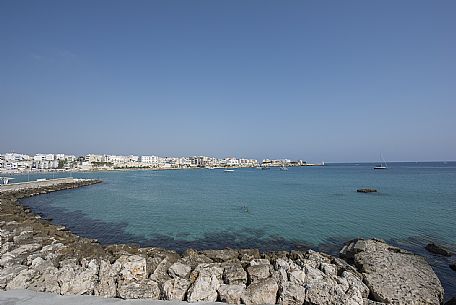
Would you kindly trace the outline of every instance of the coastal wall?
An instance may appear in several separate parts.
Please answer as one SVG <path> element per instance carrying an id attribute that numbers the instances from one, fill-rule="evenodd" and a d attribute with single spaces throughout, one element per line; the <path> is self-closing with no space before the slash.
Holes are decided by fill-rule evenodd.
<path id="1" fill-rule="evenodd" d="M 194 302 L 210 302 L 219 301 L 234 304 L 282 304 L 286 305 L 309 304 L 379 304 L 441 304 L 443 300 L 443 290 L 435 273 L 422 257 L 390 246 L 379 240 L 358 240 L 350 242 L 341 252 L 343 259 L 310 250 L 302 251 L 260 253 L 257 249 L 230 249 L 197 251 L 189 249 L 183 253 L 157 248 L 142 248 L 126 245 L 101 245 L 95 240 L 80 237 L 41 218 L 19 204 L 18 200 L 25 197 L 65 189 L 80 187 L 101 182 L 97 180 L 72 179 L 59 181 L 51 180 L 38 183 L 2 186 L 0 192 L 0 290 L 23 289 L 67 295 L 93 295 L 131 299 L 141 299 L 145 298 Z"/>

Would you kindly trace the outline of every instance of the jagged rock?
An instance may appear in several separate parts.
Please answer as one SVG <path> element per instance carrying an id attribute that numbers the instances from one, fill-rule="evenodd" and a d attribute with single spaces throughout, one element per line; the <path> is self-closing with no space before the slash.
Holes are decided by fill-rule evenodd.
<path id="1" fill-rule="evenodd" d="M 305 286 L 301 285 L 291 282 L 285 282 L 281 288 L 281 292 L 279 298 L 279 303 L 283 305 L 301 305 L 304 303 L 305 299 L 306 291 Z"/>
<path id="2" fill-rule="evenodd" d="M 61 289 L 61 294 L 74 294 L 78 295 L 86 294 L 90 295 L 94 293 L 95 284 L 98 280 L 98 275 L 99 267 L 95 260 L 91 260 L 87 265 L 87 267 L 79 266 L 73 261 L 64 262 L 61 269 L 59 271 L 57 276 Z"/>
<path id="3" fill-rule="evenodd" d="M 256 304 L 275 304 L 278 290 L 278 285 L 276 281 L 271 278 L 260 280 L 248 286 L 244 292 L 241 297 L 241 301 L 247 305 Z"/>
<path id="4" fill-rule="evenodd" d="M 325 278 L 324 280 L 320 280 L 314 281 L 310 284 L 307 284 L 306 294 L 305 301 L 310 304 L 329 305 L 336 304 L 346 304 L 347 300 L 347 295 L 346 297 L 345 292 L 340 285 L 339 285 L 333 280 L 329 278 Z M 357 304 L 362 305 L 362 299 L 360 303 Z"/>
<path id="5" fill-rule="evenodd" d="M 122 255 L 114 264 L 113 268 L 119 270 L 120 275 L 123 281 L 128 282 L 134 281 L 134 280 L 138 281 L 146 279 L 147 275 L 146 270 L 146 260 L 144 257 L 137 255 Z"/>
<path id="6" fill-rule="evenodd" d="M 289 273 L 288 278 L 289 276 L 289 281 L 295 284 L 300 285 L 306 285 L 308 278 L 306 272 L 302 270 L 294 270 L 290 272 Z M 310 277 L 309 280 L 310 282 Z M 323 278 L 322 276 L 321 278 Z"/>
<path id="7" fill-rule="evenodd" d="M 237 250 L 229 249 L 225 249 L 221 250 L 206 250 L 201 252 L 207 257 L 211 259 L 215 262 L 219 262 L 219 263 L 227 261 L 234 259 L 238 259 L 239 253 Z"/>
<path id="8" fill-rule="evenodd" d="M 171 259 L 167 257 L 165 257 L 158 265 L 149 278 L 159 283 L 163 283 L 165 282 L 171 278 L 168 274 L 169 269 L 173 263 L 174 259 Z"/>
<path id="9" fill-rule="evenodd" d="M 31 268 L 37 272 L 35 276 L 28 286 L 28 289 L 41 292 L 60 293 L 60 288 L 57 277 L 59 270 L 53 265 L 52 261 L 44 259 L 40 257 L 36 257 L 31 263 Z"/>
<path id="10" fill-rule="evenodd" d="M 236 285 L 238 284 L 231 285 L 227 285 L 223 284 L 218 288 L 218 293 L 220 301 L 231 304 L 241 304 L 241 295 L 244 293 L 245 289 L 245 285 Z"/>
<path id="11" fill-rule="evenodd" d="M 343 271 L 341 277 L 346 280 L 349 286 L 349 289 L 352 289 L 360 292 L 362 298 L 368 298 L 370 292 L 368 287 L 363 283 L 362 279 L 357 276 L 357 275 L 352 273 L 351 271 Z"/>
<path id="12" fill-rule="evenodd" d="M 188 292 L 187 298 L 189 302 L 215 302 L 217 299 L 217 290 L 223 282 L 222 281 L 223 268 L 221 268 L 219 264 L 213 263 L 215 264 L 202 264 L 198 265 L 194 272 L 194 273 L 198 274 L 195 281 L 191 286 Z"/>
<path id="13" fill-rule="evenodd" d="M 268 278 L 270 275 L 270 265 L 267 265 L 263 264 L 261 265 L 257 265 L 249 266 L 247 269 L 249 285 L 251 283 L 257 282 L 259 280 Z"/>
<path id="14" fill-rule="evenodd" d="M 223 278 L 225 283 L 233 285 L 246 284 L 247 282 L 247 273 L 242 266 L 238 263 L 234 263 L 224 267 L 224 269 Z"/>
<path id="15" fill-rule="evenodd" d="M 0 266 L 7 267 L 5 266 L 19 265 L 26 261 L 27 255 L 41 248 L 41 245 L 36 243 L 31 243 L 33 244 L 27 244 L 21 245 L 18 247 L 8 252 L 6 252 L 1 256 L 0 261 Z"/>
<path id="16" fill-rule="evenodd" d="M 213 260 L 202 254 L 200 254 L 195 251 L 191 249 L 188 249 L 184 254 L 182 259 L 178 260 L 182 263 L 188 265 L 193 269 L 197 267 L 199 264 L 212 263 L 213 263 Z"/>
<path id="17" fill-rule="evenodd" d="M 423 257 L 411 253 L 389 245 L 382 241 L 378 240 L 359 240 L 352 242 L 344 248 L 344 255 L 353 259 L 354 263 L 363 273 L 364 281 L 370 291 L 370 294 L 375 301 L 386 303 L 403 304 L 441 304 L 443 301 L 443 289 L 438 278 Z"/>
<path id="18" fill-rule="evenodd" d="M 27 289 L 29 285 L 31 280 L 32 280 L 36 273 L 36 271 L 31 269 L 26 269 L 24 270 L 23 270 L 18 274 L 11 280 L 8 283 L 6 287 L 7 290 L 18 289 Z"/>
<path id="19" fill-rule="evenodd" d="M 250 261 L 250 265 L 252 266 L 261 265 L 270 265 L 270 263 L 269 259 L 254 259 Z"/>
<path id="20" fill-rule="evenodd" d="M 243 249 L 239 250 L 239 257 L 240 261 L 250 262 L 250 261 L 254 259 L 258 259 L 261 257 L 258 249 Z"/>
<path id="21" fill-rule="evenodd" d="M 180 262 L 177 262 L 170 266 L 170 268 L 168 269 L 168 273 L 171 277 L 175 278 L 176 277 L 187 278 L 191 271 L 191 267 L 188 265 L 184 264 Z"/>
<path id="22" fill-rule="evenodd" d="M 449 257 L 452 256 L 452 252 L 447 249 L 444 248 L 444 247 L 437 245 L 433 243 L 430 243 L 426 245 L 425 249 L 430 252 L 436 254 Z"/>
<path id="23" fill-rule="evenodd" d="M 22 265 L 14 265 L 16 266 L 5 267 L 7 268 L 0 269 L 0 287 L 1 289 L 5 289 L 9 281 L 11 281 L 16 275 L 25 270 L 27 270 L 27 267 Z"/>
<path id="24" fill-rule="evenodd" d="M 99 275 L 99 281 L 96 286 L 94 291 L 95 295 L 97 295 L 111 298 L 116 297 L 117 293 L 117 286 L 116 281 L 120 270 L 119 265 L 114 266 L 109 263 L 109 261 L 101 260 L 100 264 Z"/>
<path id="25" fill-rule="evenodd" d="M 166 300 L 176 300 L 181 301 L 185 299 L 185 296 L 188 289 L 190 285 L 190 281 L 186 279 L 180 278 L 174 278 L 165 282 L 163 285 L 164 296 Z"/>
<path id="26" fill-rule="evenodd" d="M 160 290 L 157 282 L 147 279 L 136 282 L 130 282 L 119 286 L 117 290 L 119 297 L 126 299 L 142 299 L 144 298 L 159 299 L 160 295 Z"/>

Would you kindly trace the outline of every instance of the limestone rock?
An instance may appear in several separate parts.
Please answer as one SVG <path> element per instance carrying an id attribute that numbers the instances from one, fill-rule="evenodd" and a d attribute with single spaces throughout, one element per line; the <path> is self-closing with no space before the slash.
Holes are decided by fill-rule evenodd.
<path id="1" fill-rule="evenodd" d="M 218 292 L 219 297 L 220 301 L 231 304 L 241 304 L 241 295 L 244 293 L 245 289 L 245 285 L 236 285 L 238 284 L 230 285 L 226 285 L 224 284 L 219 287 Z"/>
<path id="2" fill-rule="evenodd" d="M 441 304 L 443 301 L 443 289 L 439 280 L 432 269 L 423 257 L 411 253 L 389 245 L 382 241 L 378 240 L 357 240 L 344 247 L 343 252 L 346 257 L 351 257 L 354 263 L 363 273 L 364 281 L 369 289 L 371 295 L 375 301 L 386 303 L 403 304 Z"/>
<path id="3" fill-rule="evenodd" d="M 238 259 L 239 253 L 237 250 L 229 249 L 225 249 L 221 250 L 206 250 L 201 252 L 207 257 L 211 259 L 215 262 L 219 262 L 219 263 L 227 261 L 234 259 Z"/>
<path id="4" fill-rule="evenodd" d="M 99 268 L 95 260 L 92 260 L 88 263 L 87 268 L 79 266 L 75 262 L 69 261 L 64 263 L 57 276 L 61 289 L 61 294 L 85 294 L 90 295 L 94 293 L 95 284 L 98 280 L 98 274 Z"/>
<path id="5" fill-rule="evenodd" d="M 198 274 L 195 281 L 189 289 L 187 298 L 189 302 L 215 302 L 217 299 L 217 289 L 221 286 L 222 282 L 222 278 L 223 270 L 218 264 L 202 264 L 198 265 L 194 272 Z"/>
<path id="6" fill-rule="evenodd" d="M 118 287 L 118 293 L 119 297 L 126 299 L 142 299 L 144 298 L 159 299 L 160 295 L 160 290 L 157 282 L 147 279 L 136 282 L 132 282 L 126 283 Z"/>
<path id="7" fill-rule="evenodd" d="M 243 249 L 239 250 L 239 260 L 249 262 L 254 259 L 258 259 L 261 257 L 258 249 Z"/>
<path id="8" fill-rule="evenodd" d="M 271 278 L 266 279 L 260 280 L 248 286 L 243 294 L 242 293 L 241 299 L 246 305 L 257 304 L 275 304 L 278 290 L 278 283 Z"/>
<path id="9" fill-rule="evenodd" d="M 146 279 L 147 275 L 146 270 L 146 260 L 144 257 L 137 255 L 122 255 L 114 264 L 114 268 L 120 270 L 120 274 L 122 279 L 127 282 L 134 281 L 134 280 L 138 281 Z"/>
<path id="10" fill-rule="evenodd" d="M 190 281 L 186 279 L 178 278 L 174 278 L 165 282 L 163 285 L 164 296 L 166 300 L 174 300 L 183 301 L 185 298 L 186 293 L 190 285 Z"/>
<path id="11" fill-rule="evenodd" d="M 109 261 L 101 260 L 100 264 L 99 277 L 99 281 L 95 288 L 95 295 L 97 295 L 111 298 L 116 297 L 117 291 L 117 286 L 116 281 L 119 270 L 116 270 L 113 265 L 110 264 Z"/>
<path id="12" fill-rule="evenodd" d="M 315 281 L 311 284 L 307 285 L 305 301 L 310 304 L 328 305 L 339 304 L 345 304 L 347 298 L 343 289 L 334 281 L 331 279 L 327 278 L 324 280 Z M 361 302 L 359 305 L 362 305 L 362 299 Z"/>
<path id="13" fill-rule="evenodd" d="M 268 278 L 270 275 L 270 265 L 267 265 L 263 264 L 261 265 L 257 265 L 249 266 L 247 269 L 249 283 L 253 283 L 259 280 Z"/>
<path id="14" fill-rule="evenodd" d="M 0 287 L 1 289 L 5 289 L 9 281 L 11 281 L 14 277 L 20 273 L 25 270 L 27 270 L 27 267 L 22 265 L 14 265 L 16 266 L 5 267 L 7 268 L 0 269 Z"/>
<path id="15" fill-rule="evenodd" d="M 183 258 L 178 261 L 182 263 L 188 265 L 193 269 L 197 267 L 200 264 L 209 263 L 213 263 L 213 260 L 207 257 L 206 255 L 200 254 L 193 250 L 189 249 L 184 254 Z"/>
<path id="16" fill-rule="evenodd" d="M 184 264 L 180 262 L 175 262 L 177 263 L 172 264 L 168 270 L 168 273 L 171 277 L 176 278 L 174 277 L 187 278 L 191 271 L 191 267 L 188 265 Z"/>
<path id="17" fill-rule="evenodd" d="M 247 282 L 247 273 L 244 269 L 241 264 L 237 263 L 238 264 L 234 263 L 224 267 L 224 269 L 223 278 L 225 283 L 233 285 L 246 284 Z"/>
<path id="18" fill-rule="evenodd" d="M 283 285 L 279 298 L 279 303 L 283 305 L 301 305 L 304 303 L 306 294 L 306 290 L 304 285 L 300 285 L 292 282 L 285 282 Z"/>
<path id="19" fill-rule="evenodd" d="M 40 257 L 38 257 L 33 260 L 31 264 L 31 268 L 36 271 L 36 275 L 31 281 L 28 288 L 35 291 L 43 292 L 60 293 L 60 288 L 57 275 L 59 271 L 53 264 L 51 260 L 45 260 Z"/>
<path id="20" fill-rule="evenodd" d="M 10 281 L 8 283 L 6 287 L 7 290 L 18 289 L 27 289 L 30 283 L 30 282 L 36 274 L 36 271 L 31 269 L 27 269 L 23 270 L 18 274 Z"/>

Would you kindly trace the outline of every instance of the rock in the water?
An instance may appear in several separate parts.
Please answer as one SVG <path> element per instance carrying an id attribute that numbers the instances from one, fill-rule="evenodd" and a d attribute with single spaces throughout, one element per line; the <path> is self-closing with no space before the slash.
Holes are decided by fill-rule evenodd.
<path id="1" fill-rule="evenodd" d="M 277 282 L 271 278 L 260 280 L 248 286 L 244 293 L 242 294 L 241 299 L 246 305 L 257 304 L 276 304 L 276 300 L 278 289 L 279 288 Z"/>
<path id="2" fill-rule="evenodd" d="M 425 246 L 426 250 L 432 253 L 440 255 L 450 257 L 448 256 L 452 256 L 452 252 L 451 252 L 443 247 L 435 244 L 434 243 L 430 243 Z"/>
<path id="3" fill-rule="evenodd" d="M 443 289 L 439 280 L 432 269 L 423 257 L 411 253 L 389 245 L 382 241 L 378 240 L 356 240 L 344 247 L 341 254 L 348 258 L 352 259 L 354 263 L 362 273 L 366 284 L 370 291 L 370 294 L 375 301 L 391 304 L 441 304 L 443 301 Z"/>
<path id="4" fill-rule="evenodd" d="M 357 189 L 357 192 L 362 193 L 368 193 L 377 192 L 377 190 L 376 189 L 368 188 L 363 188 L 361 189 Z"/>
<path id="5" fill-rule="evenodd" d="M 214 261 L 215 262 L 219 262 L 219 263 L 231 260 L 239 257 L 239 253 L 237 250 L 229 249 L 224 249 L 222 250 L 208 250 L 202 251 L 203 254 Z"/>
<path id="6" fill-rule="evenodd" d="M 456 263 L 452 263 L 454 264 L 450 264 L 449 266 L 452 270 L 456 271 Z"/>

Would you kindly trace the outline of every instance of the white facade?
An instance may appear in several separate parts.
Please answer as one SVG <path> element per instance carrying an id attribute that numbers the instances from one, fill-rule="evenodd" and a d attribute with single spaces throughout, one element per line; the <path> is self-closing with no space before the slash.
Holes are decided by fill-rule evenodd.
<path id="1" fill-rule="evenodd" d="M 140 158 L 140 162 L 150 164 L 158 164 L 158 161 L 159 157 L 155 156 L 141 156 Z"/>
<path id="2" fill-rule="evenodd" d="M 55 157 L 56 160 L 65 160 L 65 154 L 56 154 Z"/>
<path id="3" fill-rule="evenodd" d="M 4 160 L 13 162 L 18 161 L 30 160 L 30 156 L 24 154 L 12 153 L 6 153 L 4 156 Z"/>
<path id="4" fill-rule="evenodd" d="M 96 162 L 103 162 L 104 160 L 104 156 L 100 155 L 90 154 L 88 155 L 86 155 L 84 161 L 87 162 L 91 162 L 89 163 Z"/>

